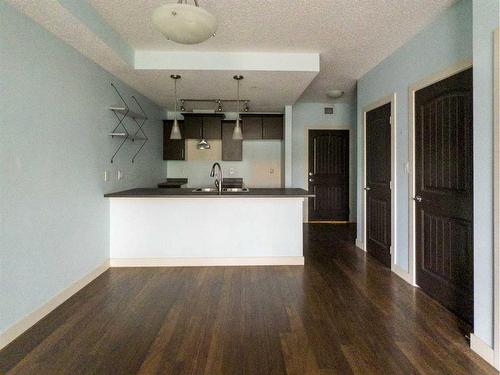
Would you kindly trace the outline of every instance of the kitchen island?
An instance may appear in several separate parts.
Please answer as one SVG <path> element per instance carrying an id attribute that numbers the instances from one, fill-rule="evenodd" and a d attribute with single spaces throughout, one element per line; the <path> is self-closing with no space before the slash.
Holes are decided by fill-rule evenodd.
<path id="1" fill-rule="evenodd" d="M 110 199 L 110 250 L 111 266 L 201 266 L 234 265 L 304 265 L 303 249 L 302 214 L 303 200 L 311 196 L 308 192 L 302 189 L 251 189 L 247 192 L 195 192 L 191 189 L 145 189 L 128 190 L 104 195 Z"/>

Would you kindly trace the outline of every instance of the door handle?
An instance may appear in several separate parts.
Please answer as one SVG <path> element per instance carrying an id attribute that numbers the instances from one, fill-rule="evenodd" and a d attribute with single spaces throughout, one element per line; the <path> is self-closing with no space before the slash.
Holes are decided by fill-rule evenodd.
<path id="1" fill-rule="evenodd" d="M 313 179 L 311 178 L 308 179 L 309 182 L 313 182 Z"/>
<path id="2" fill-rule="evenodd" d="M 309 172 L 308 175 L 311 176 L 313 175 L 313 172 Z"/>
<path id="3" fill-rule="evenodd" d="M 369 191 L 372 189 L 369 187 L 365 187 L 364 189 L 365 191 Z"/>
<path id="4" fill-rule="evenodd" d="M 422 202 L 422 197 L 418 195 L 417 195 L 412 199 L 417 202 Z"/>

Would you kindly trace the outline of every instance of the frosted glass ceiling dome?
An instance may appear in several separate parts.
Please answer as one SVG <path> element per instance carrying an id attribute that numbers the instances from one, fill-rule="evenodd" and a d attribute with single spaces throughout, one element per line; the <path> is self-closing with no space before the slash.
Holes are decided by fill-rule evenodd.
<path id="1" fill-rule="evenodd" d="M 204 41 L 215 35 L 218 26 L 217 19 L 210 13 L 204 9 L 200 8 L 195 0 L 195 5 L 191 5 L 184 3 L 166 4 L 156 9 L 153 14 L 152 19 L 154 26 L 168 39 L 181 44 L 196 44 Z"/>

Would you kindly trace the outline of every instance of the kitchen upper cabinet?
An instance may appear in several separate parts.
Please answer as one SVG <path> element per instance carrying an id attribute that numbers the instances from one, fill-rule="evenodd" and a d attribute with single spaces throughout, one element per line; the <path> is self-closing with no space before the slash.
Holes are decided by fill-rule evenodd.
<path id="1" fill-rule="evenodd" d="M 245 140 L 262 139 L 262 116 L 252 116 L 254 115 L 246 116 L 241 115 L 241 119 L 242 119 L 241 123 L 243 138 Z"/>
<path id="2" fill-rule="evenodd" d="M 203 133 L 203 138 L 208 139 L 221 139 L 221 127 L 222 115 L 218 116 L 214 115 L 215 116 L 204 116 L 202 125 Z"/>
<path id="3" fill-rule="evenodd" d="M 198 115 L 183 114 L 184 118 L 184 131 L 182 134 L 183 138 L 188 139 L 202 139 L 202 131 L 203 117 Z"/>
<path id="4" fill-rule="evenodd" d="M 262 139 L 283 139 L 283 115 L 267 115 L 262 117 Z"/>
<path id="5" fill-rule="evenodd" d="M 188 139 L 221 139 L 221 125 L 222 115 L 211 115 L 209 116 L 196 113 L 193 114 L 189 113 L 184 113 L 184 129 L 183 138 Z"/>
<path id="6" fill-rule="evenodd" d="M 178 140 L 174 140 L 170 139 L 170 135 L 173 124 L 173 120 L 164 120 L 163 133 L 163 160 L 185 160 L 185 139 Z M 182 136 L 184 134 L 184 126 L 183 121 L 178 121 Z"/>
<path id="7" fill-rule="evenodd" d="M 222 161 L 242 161 L 242 140 L 233 140 L 232 138 L 233 130 L 235 125 L 235 121 L 222 121 Z"/>

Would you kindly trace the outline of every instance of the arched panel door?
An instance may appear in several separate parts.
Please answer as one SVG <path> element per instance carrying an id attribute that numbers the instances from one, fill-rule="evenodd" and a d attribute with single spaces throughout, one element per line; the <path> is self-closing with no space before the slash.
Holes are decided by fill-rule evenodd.
<path id="1" fill-rule="evenodd" d="M 472 68 L 420 90 L 415 93 L 415 188 L 416 268 L 416 282 L 425 292 L 469 323 L 473 323 L 473 150 L 473 125 Z"/>

